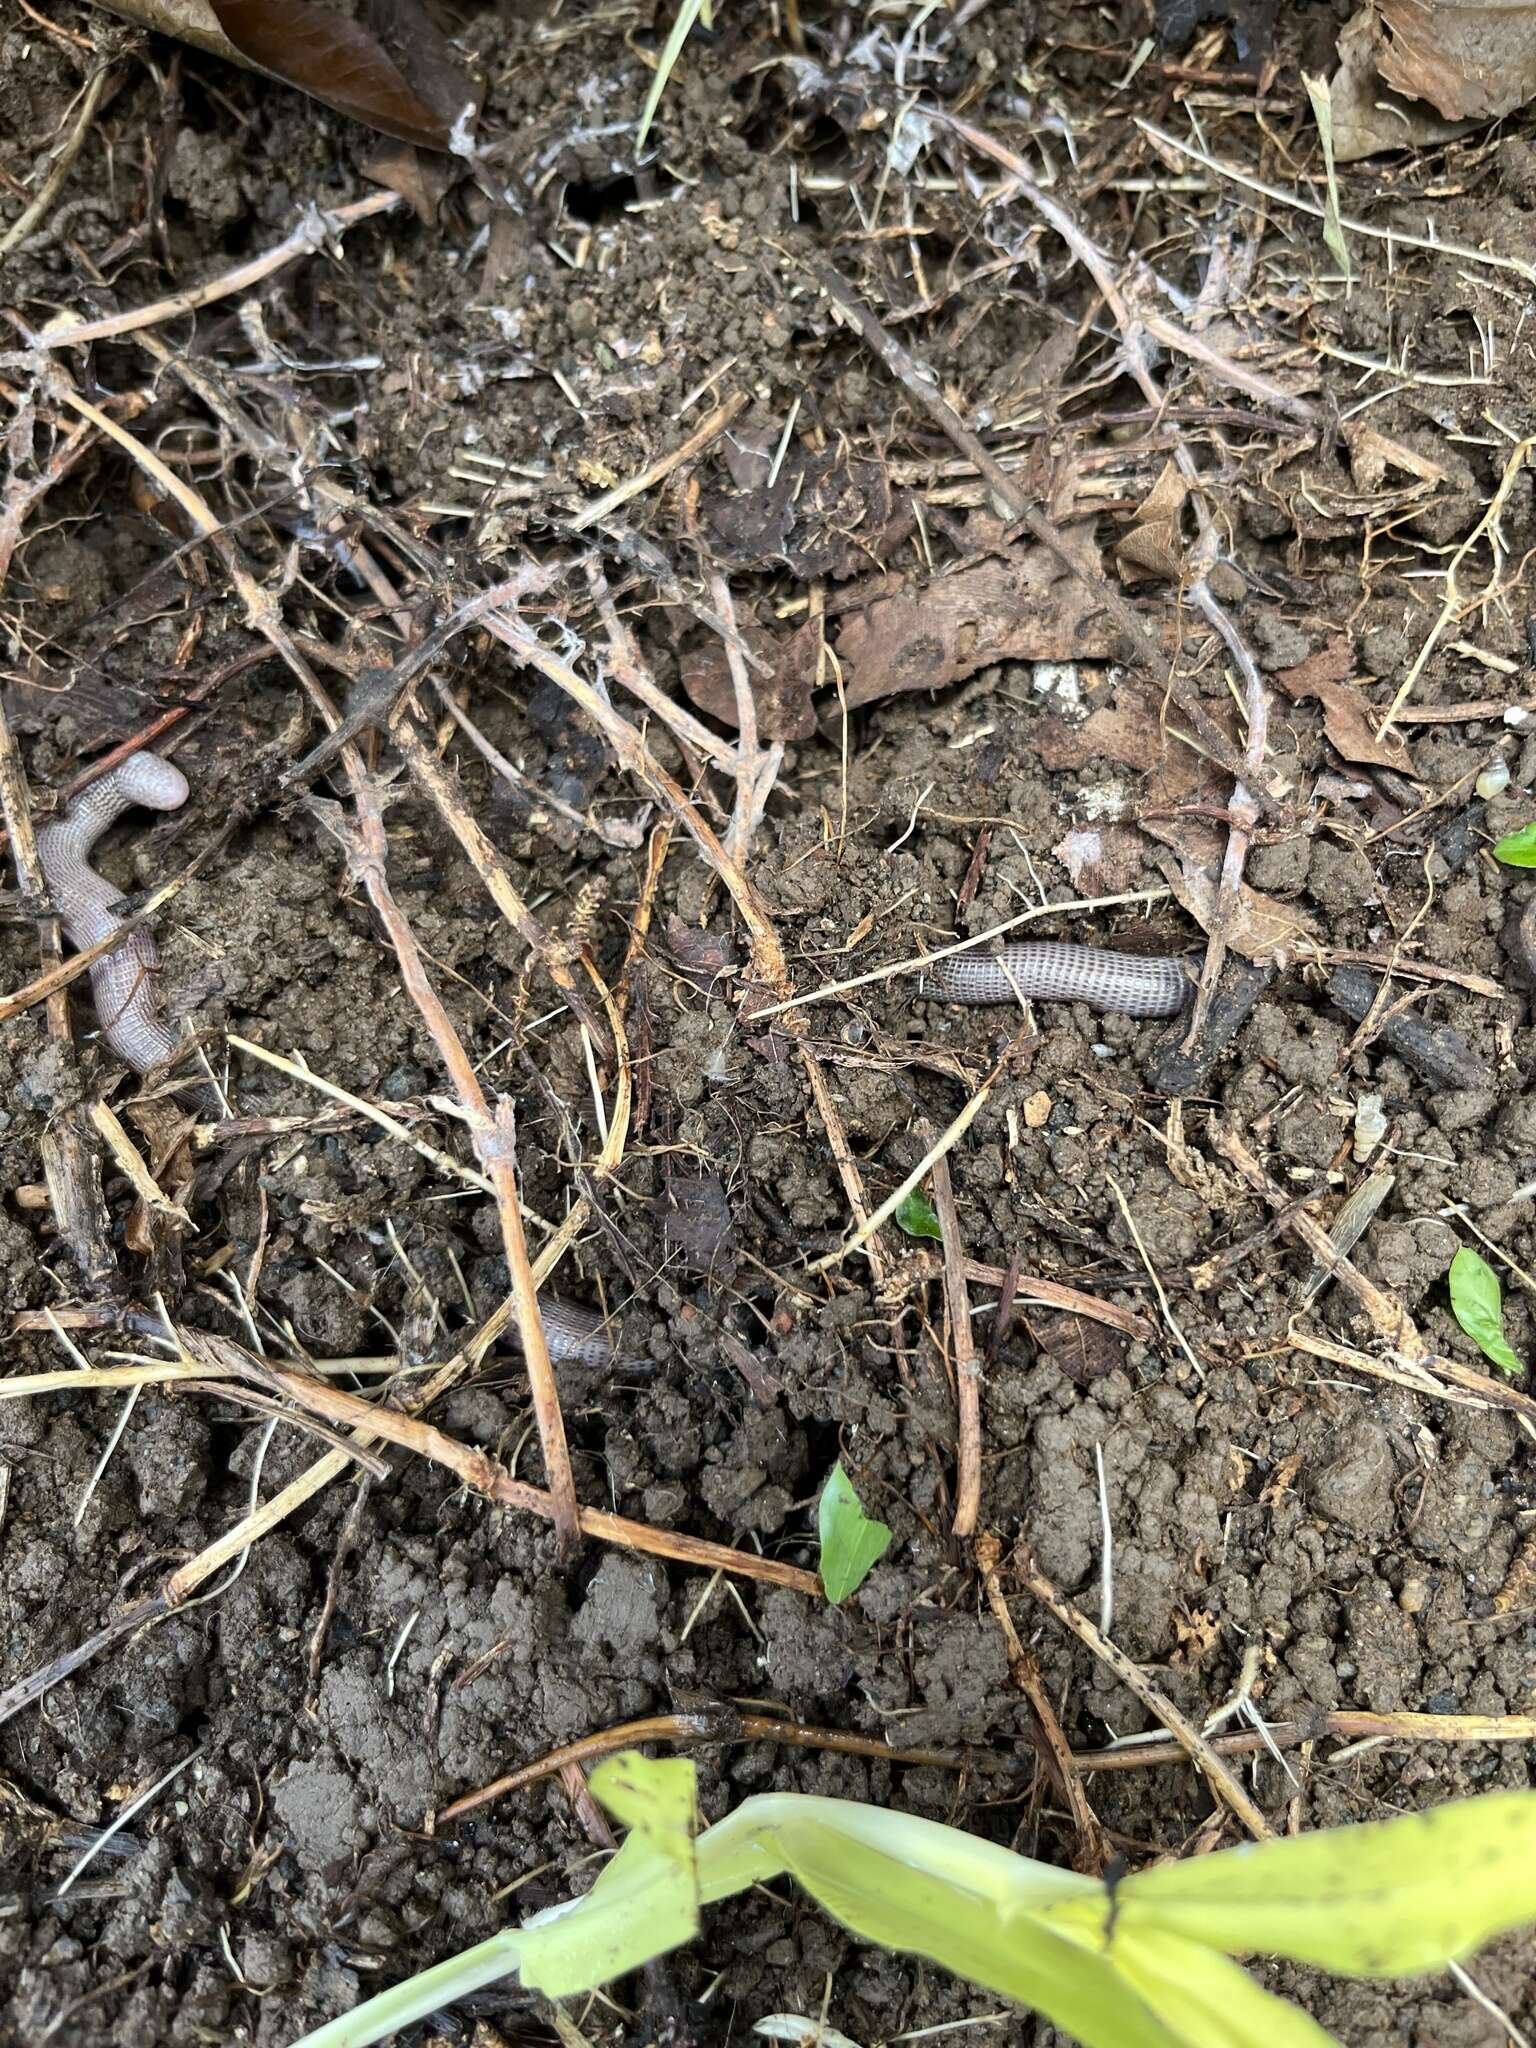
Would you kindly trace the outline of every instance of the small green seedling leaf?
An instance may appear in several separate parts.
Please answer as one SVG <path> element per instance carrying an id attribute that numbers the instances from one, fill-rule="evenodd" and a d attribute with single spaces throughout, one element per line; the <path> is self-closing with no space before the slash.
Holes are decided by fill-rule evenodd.
<path id="1" fill-rule="evenodd" d="M 1476 1342 L 1486 1358 L 1510 1377 L 1522 1377 L 1525 1367 L 1503 1336 L 1501 1284 L 1493 1270 L 1474 1248 L 1462 1247 L 1454 1256 L 1448 1275 L 1452 1310 L 1461 1329 Z"/>
<path id="2" fill-rule="evenodd" d="M 660 56 L 638 127 L 635 146 L 637 158 L 644 145 L 651 125 L 672 72 L 693 27 L 702 14 L 707 27 L 710 19 L 704 0 L 681 0 L 676 17 Z"/>
<path id="3" fill-rule="evenodd" d="M 865 1515 L 857 1495 L 839 1460 L 824 1488 L 819 1505 L 820 1575 L 828 1600 L 838 1605 L 860 1586 L 891 1544 L 891 1531 L 886 1525 Z"/>
<path id="4" fill-rule="evenodd" d="M 936 1212 L 920 1188 L 914 1188 L 895 1210 L 894 1218 L 899 1228 L 909 1237 L 942 1240 L 942 1231 Z"/>
<path id="5" fill-rule="evenodd" d="M 1500 839 L 1493 848 L 1494 857 L 1505 864 L 1517 867 L 1536 867 L 1536 821 Z"/>

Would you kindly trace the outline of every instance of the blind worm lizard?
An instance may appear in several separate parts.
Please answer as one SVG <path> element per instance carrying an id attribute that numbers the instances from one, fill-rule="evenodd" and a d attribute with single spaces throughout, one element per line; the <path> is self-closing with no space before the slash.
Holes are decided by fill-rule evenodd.
<path id="1" fill-rule="evenodd" d="M 123 893 L 96 873 L 89 864 L 96 841 L 125 812 L 138 805 L 162 811 L 178 809 L 188 797 L 188 782 L 174 763 L 146 750 L 132 755 L 77 795 L 57 819 L 37 832 L 38 851 L 46 880 L 70 944 L 82 950 L 110 936 L 124 921 L 116 908 Z M 162 1012 L 155 984 L 159 963 L 154 937 L 144 925 L 130 930 L 119 947 L 91 965 L 89 973 L 97 1015 L 107 1044 L 135 1071 L 142 1074 L 172 1058 L 179 1042 Z"/>
<path id="2" fill-rule="evenodd" d="M 60 816 L 37 832 L 38 850 L 46 882 L 70 944 L 82 950 L 110 936 L 125 922 L 117 908 L 123 893 L 95 872 L 89 862 L 100 835 L 135 805 L 166 812 L 180 808 L 190 792 L 186 778 L 175 764 L 146 749 L 130 756 L 77 795 Z M 134 1072 L 142 1074 L 170 1060 L 180 1044 L 160 1006 L 156 984 L 160 958 L 151 932 L 143 925 L 129 930 L 120 946 L 91 965 L 89 973 L 98 1020 L 108 1045 Z M 616 1346 L 599 1314 L 541 1292 L 538 1299 L 551 1359 L 602 1367 L 616 1361 Z"/>
<path id="3" fill-rule="evenodd" d="M 1085 1002 L 1097 1010 L 1141 1017 L 1171 1016 L 1181 1011 L 1194 991 L 1183 958 L 1139 956 L 1067 942 L 1025 942 L 1004 946 L 997 954 L 957 953 L 938 960 L 921 976 L 920 991 L 962 1004 L 1016 1003 L 1022 998 Z"/>

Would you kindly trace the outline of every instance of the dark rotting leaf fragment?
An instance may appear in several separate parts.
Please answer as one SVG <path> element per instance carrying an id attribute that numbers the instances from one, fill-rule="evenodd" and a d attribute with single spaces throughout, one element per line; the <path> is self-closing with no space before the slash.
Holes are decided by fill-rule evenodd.
<path id="1" fill-rule="evenodd" d="M 338 111 L 398 140 L 429 149 L 446 150 L 455 120 L 477 97 L 466 77 L 460 107 L 432 106 L 389 58 L 380 42 L 364 27 L 307 0 L 209 0 L 222 30 L 245 58 Z"/>

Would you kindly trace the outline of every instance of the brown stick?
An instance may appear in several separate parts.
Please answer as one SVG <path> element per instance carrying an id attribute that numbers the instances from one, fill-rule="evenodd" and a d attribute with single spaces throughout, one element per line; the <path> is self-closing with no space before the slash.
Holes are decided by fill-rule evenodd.
<path id="1" fill-rule="evenodd" d="M 1398 1366 L 1335 1340 L 1301 1330 L 1292 1323 L 1286 1339 L 1298 1351 L 1348 1367 L 1365 1375 L 1408 1388 L 1421 1395 L 1459 1405 L 1501 1408 L 1536 1423 L 1536 1398 L 1493 1376 L 1432 1352 L 1411 1367 Z"/>
<path id="2" fill-rule="evenodd" d="M 451 1470 L 467 1486 L 498 1504 L 559 1523 L 559 1506 L 552 1494 L 515 1479 L 481 1449 L 463 1444 L 421 1419 L 364 1399 L 334 1384 L 263 1361 L 228 1339 L 189 1329 L 182 1336 L 192 1356 L 223 1366 L 234 1365 L 256 1383 L 284 1393 L 306 1411 L 384 1439 Z M 722 1570 L 816 1596 L 821 1590 L 816 1574 L 764 1557 L 593 1510 L 580 1509 L 580 1527 L 586 1533 L 627 1548 L 709 1570 Z"/>
<path id="3" fill-rule="evenodd" d="M 1208 942 L 1185 1042 L 1186 1051 L 1193 1052 L 1203 1039 L 1212 1004 L 1228 950 L 1229 936 L 1240 912 L 1243 875 L 1252 832 L 1259 816 L 1255 795 L 1266 752 L 1270 696 L 1256 662 L 1201 575 L 1190 588 L 1189 599 L 1224 640 L 1244 680 L 1246 717 L 1244 774 L 1236 778 L 1228 805 L 1228 833 L 1216 898 L 1207 932 Z"/>
<path id="4" fill-rule="evenodd" d="M 1284 1195 L 1272 1182 L 1237 1132 L 1214 1123 L 1209 1127 L 1215 1148 L 1236 1165 L 1250 1185 L 1284 1216 L 1283 1229 L 1311 1249 L 1321 1265 L 1358 1300 L 1401 1363 L 1394 1366 L 1352 1351 L 1344 1361 L 1360 1370 L 1407 1385 L 1430 1397 L 1455 1398 L 1440 1381 L 1489 1406 L 1501 1407 L 1536 1420 L 1536 1399 L 1523 1390 L 1432 1351 L 1397 1298 L 1381 1289 L 1340 1253 L 1324 1229 L 1306 1210 L 1292 1210 Z M 1326 1339 L 1292 1337 L 1298 1348 L 1339 1359 L 1344 1351 Z"/>
<path id="5" fill-rule="evenodd" d="M 350 1465 L 350 1455 L 332 1450 L 169 1575 L 157 1592 L 114 1617 L 84 1641 L 9 1687 L 0 1697 L 0 1725 L 62 1681 L 140 1629 L 175 1611 L 202 1585 L 254 1543 L 301 1508 Z M 412 1393 L 415 1411 L 426 1411 L 475 1367 L 513 1319 L 510 1296 L 489 1316 L 473 1336 Z M 533 1278 L 542 1286 L 586 1225 L 590 1212 L 585 1200 L 578 1198 L 558 1231 L 534 1261 Z M 623 1134 L 615 1117 L 608 1144 L 616 1156 Z M 370 1426 L 357 1434 L 364 1449 L 377 1440 Z"/>
<path id="6" fill-rule="evenodd" d="M 108 86 L 113 80 L 113 66 L 109 60 L 99 59 L 90 78 L 70 135 L 56 156 L 42 187 L 28 206 L 0 239 L 0 265 L 36 229 L 61 189 L 82 147 Z"/>
<path id="7" fill-rule="evenodd" d="M 479 875 L 494 903 L 532 952 L 590 1034 L 602 1060 L 611 1061 L 615 1053 L 606 1025 L 593 1007 L 570 962 L 519 894 L 496 848 L 466 808 L 449 773 L 410 719 L 401 719 L 391 736 L 414 776 L 433 801 Z"/>
<path id="8" fill-rule="evenodd" d="M 871 1213 L 859 1168 L 847 1137 L 845 1126 L 821 1066 L 809 1042 L 801 1012 L 787 1014 L 786 1023 L 796 1041 L 801 1060 L 856 1227 L 856 1234 L 868 1259 L 877 1294 L 884 1289 L 894 1266 L 882 1226 L 869 1227 Z"/>
<path id="9" fill-rule="evenodd" d="M 572 1763 L 587 1764 L 642 1742 L 665 1741 L 680 1743 L 768 1741 L 924 1768 L 964 1769 L 965 1760 L 943 1750 L 893 1748 L 881 1738 L 811 1726 L 766 1715 L 741 1713 L 729 1705 L 713 1705 L 691 1712 L 647 1717 L 589 1735 L 518 1768 L 489 1784 L 459 1797 L 432 1817 L 428 1831 L 459 1820 L 500 1798 L 556 1774 Z"/>
<path id="10" fill-rule="evenodd" d="M 1114 1303 L 1107 1302 L 1070 1285 L 964 1257 L 961 1263 L 965 1279 L 1005 1291 L 1011 1298 L 1091 1319 L 1147 1343 L 1155 1340 L 1158 1333 L 1154 1322 Z M 902 1260 L 902 1276 L 916 1283 L 943 1276 L 942 1256 L 928 1251 L 912 1251 Z"/>
<path id="11" fill-rule="evenodd" d="M 974 1534 L 979 1517 L 981 1484 L 980 1365 L 974 1344 L 959 1222 L 946 1153 L 935 1158 L 932 1172 L 935 1206 L 941 1230 L 944 1293 L 951 1354 L 955 1374 L 958 1417 L 956 1464 L 956 1500 L 951 1533 L 962 1540 Z"/>
<path id="12" fill-rule="evenodd" d="M 1190 1760 L 1202 1770 L 1214 1793 L 1256 1840 L 1274 1839 L 1274 1830 L 1238 1780 L 1228 1770 L 1208 1741 L 1153 1684 L 1141 1669 L 1060 1592 L 1035 1563 L 1028 1551 L 1021 1546 L 1010 1562 L 1011 1569 L 1032 1594 L 1130 1690 L 1167 1729 Z"/>
<path id="13" fill-rule="evenodd" d="M 894 1748 L 881 1739 L 740 1712 L 727 1705 L 711 1705 L 691 1712 L 650 1716 L 589 1735 L 540 1757 L 457 1799 L 430 1818 L 429 1832 L 464 1818 L 496 1800 L 557 1774 L 569 1763 L 587 1764 L 641 1743 L 666 1741 L 681 1744 L 769 1741 L 915 1767 L 957 1771 L 1017 1768 L 1016 1759 L 923 1748 Z M 1223 1756 L 1247 1756 L 1274 1747 L 1293 1748 L 1327 1735 L 1349 1739 L 1428 1740 L 1450 1742 L 1536 1741 L 1536 1716 L 1449 1716 L 1339 1711 L 1319 1715 L 1309 1722 L 1267 1724 L 1267 1733 L 1251 1730 L 1210 1737 L 1210 1749 Z M 1063 1751 L 1068 1781 L 1083 1799 L 1080 1775 L 1189 1764 L 1191 1758 L 1177 1742 L 1144 1742 L 1106 1750 Z M 1083 1798 L 1093 1839 L 1102 1841 L 1102 1831 Z M 1047 1697 L 1043 1704 L 1059 1737 L 1060 1731 Z"/>
<path id="14" fill-rule="evenodd" d="M 998 1576 L 1003 1546 L 994 1532 L 986 1531 L 976 1538 L 975 1554 L 986 1598 L 1003 1634 L 1013 1681 L 1027 1699 L 1033 1713 L 1051 1774 L 1072 1816 L 1079 1840 L 1079 1868 L 1098 1874 L 1110 1859 L 1102 1830 L 1085 1794 L 1076 1760 L 1068 1744 L 1051 1701 L 1036 1657 L 1023 1644 L 1014 1625 Z"/>
<path id="15" fill-rule="evenodd" d="M 638 731 L 567 664 L 545 649 L 514 614 L 503 610 L 487 617 L 486 626 L 521 658 L 566 692 L 604 732 L 627 772 L 657 794 L 690 835 L 731 894 L 752 941 L 752 965 L 756 977 L 781 997 L 793 992 L 784 953 L 766 902 L 674 779 L 657 763 Z M 868 1218 L 861 1180 L 833 1099 L 810 1046 L 808 1028 L 796 1013 L 787 1024 L 798 1050 L 854 1215 L 862 1230 Z M 653 689 L 615 612 L 610 625 L 615 662 L 627 665 L 626 687 Z M 889 1268 L 889 1260 L 877 1229 L 865 1248 L 878 1281 Z"/>
<path id="16" fill-rule="evenodd" d="M 3 706 L 0 701 L 0 811 L 4 815 L 17 882 L 23 891 L 40 902 L 48 901 L 47 881 L 38 852 L 25 771 Z M 48 1037 L 67 1044 L 71 1038 L 68 997 L 59 985 L 46 996 Z M 62 932 L 56 913 L 39 917 L 39 946 L 46 972 L 62 961 Z"/>
<path id="17" fill-rule="evenodd" d="M 0 585 L 4 581 L 27 514 L 94 445 L 97 437 L 94 428 L 81 421 L 62 436 L 45 473 L 25 486 L 15 479 L 0 517 Z M 135 411 L 144 401 L 134 394 Z"/>
<path id="18" fill-rule="evenodd" d="M 1310 424 L 1317 415 L 1309 403 L 1222 355 L 1198 334 L 1149 306 L 1129 306 L 1112 263 L 1064 209 L 1031 179 L 1024 161 L 989 134 L 948 113 L 933 108 L 933 117 L 1011 173 L 1011 185 L 993 197 L 993 205 L 1017 192 L 1045 219 L 1089 272 L 1122 332 L 1131 340 L 1139 329 L 1170 350 L 1195 362 L 1218 381 L 1235 387 L 1302 424 Z"/>
<path id="19" fill-rule="evenodd" d="M 1282 1748 L 1299 1746 L 1325 1735 L 1348 1740 L 1382 1739 L 1458 1743 L 1536 1742 L 1536 1716 L 1439 1715 L 1409 1712 L 1376 1713 L 1334 1710 L 1297 1723 L 1267 1723 L 1264 1731 L 1253 1729 L 1209 1738 L 1210 1746 L 1221 1755 L 1246 1755 L 1266 1750 L 1271 1744 Z M 1188 1763 L 1191 1759 L 1177 1742 L 1149 1742 L 1103 1750 L 1074 1752 L 1074 1762 L 1084 1772 L 1120 1771 Z"/>
<path id="20" fill-rule="evenodd" d="M 346 712 L 319 743 L 281 777 L 283 789 L 293 792 L 307 785 L 339 756 L 345 747 L 379 725 L 393 725 L 396 716 L 428 670 L 446 654 L 453 641 L 490 610 L 547 586 L 553 575 L 550 570 L 529 568 L 464 600 L 429 631 L 416 637 L 393 662 L 383 660 L 359 674 Z M 375 564 L 373 578 L 395 602 L 386 608 L 404 611 Z"/>
<path id="21" fill-rule="evenodd" d="M 112 934 L 55 965 L 21 988 L 0 999 L 0 1022 L 52 997 L 86 972 L 90 965 L 121 944 L 127 932 L 150 919 L 171 900 L 223 849 L 243 819 L 229 820 L 219 832 L 181 872 L 153 892 L 137 910 L 127 913 Z"/>
<path id="22" fill-rule="evenodd" d="M 493 1185 L 529 1381 L 562 1549 L 574 1549 L 578 1534 L 577 1498 L 558 1394 L 541 1319 L 535 1307 L 513 1164 L 474 1067 L 426 970 L 413 930 L 393 897 L 387 874 L 388 843 L 377 792 L 354 745 L 347 745 L 341 755 L 359 826 L 354 866 L 396 954 L 404 987 L 426 1024 L 463 1108 Z M 113 440 L 182 507 L 196 530 L 218 551 L 245 605 L 248 621 L 268 642 L 300 682 L 329 729 L 340 725 L 340 714 L 313 671 L 295 649 L 271 594 L 256 583 L 204 500 L 128 432 L 66 386 L 60 396 Z"/>
<path id="23" fill-rule="evenodd" d="M 283 243 L 206 283 L 136 309 L 93 321 L 64 326 L 34 337 L 31 346 L 36 349 L 70 348 L 155 325 L 228 297 L 259 282 L 289 262 L 322 247 L 326 237 L 360 221 L 405 204 L 395 192 L 378 192 L 327 213 L 311 210 Z"/>
<path id="24" fill-rule="evenodd" d="M 119 1276 L 104 1197 L 99 1153 L 87 1137 L 82 1108 L 77 1103 L 49 1122 L 39 1144 L 55 1223 L 72 1256 L 87 1294 L 107 1293 Z M 0 801 L 18 882 L 26 894 L 43 903 L 48 899 L 47 881 L 38 852 L 25 771 L 4 708 L 0 701 Z M 51 1042 L 73 1055 L 68 996 L 61 982 L 47 998 L 46 1032 Z M 38 940 L 45 978 L 59 970 L 62 957 L 62 934 L 58 915 L 50 913 L 38 917 Z"/>
<path id="25" fill-rule="evenodd" d="M 569 532 L 579 532 L 603 519 L 630 499 L 646 490 L 701 452 L 725 429 L 747 403 L 748 393 L 736 392 L 712 412 L 684 442 L 602 496 L 585 505 L 567 524 Z"/>

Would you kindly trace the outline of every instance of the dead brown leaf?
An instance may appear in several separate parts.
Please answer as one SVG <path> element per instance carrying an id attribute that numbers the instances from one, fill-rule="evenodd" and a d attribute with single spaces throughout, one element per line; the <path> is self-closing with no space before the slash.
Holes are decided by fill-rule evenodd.
<path id="1" fill-rule="evenodd" d="M 1536 1593 L 1536 1528 L 1526 1537 L 1492 1603 L 1493 1612 L 1500 1615 L 1509 1614 L 1529 1604 Z"/>
<path id="2" fill-rule="evenodd" d="M 1047 1360 L 1077 1385 L 1084 1388 L 1125 1366 L 1126 1342 L 1124 1335 L 1070 1312 L 1057 1312 L 1031 1304 L 1019 1310 L 1020 1318 L 1032 1337 L 1041 1360 Z"/>
<path id="3" fill-rule="evenodd" d="M 1303 1454 L 1298 1452 L 1287 1455 L 1275 1466 L 1259 1497 L 1262 1504 L 1275 1507 L 1292 1487 L 1303 1462 Z"/>
<path id="4" fill-rule="evenodd" d="M 1372 721 L 1373 709 L 1352 683 L 1346 681 L 1354 667 L 1353 647 L 1347 635 L 1336 635 L 1296 667 L 1275 673 L 1274 683 L 1294 700 L 1313 699 L 1323 706 L 1325 731 L 1330 744 L 1345 762 L 1386 767 L 1411 776 L 1415 768 L 1408 746 L 1394 733 L 1384 741 L 1378 738 Z"/>
<path id="5" fill-rule="evenodd" d="M 1380 58 L 1380 73 L 1387 83 L 1410 97 L 1427 101 L 1449 120 L 1484 119 L 1511 112 L 1536 96 L 1536 5 L 1530 0 L 1374 0 L 1387 36 Z"/>
<path id="6" fill-rule="evenodd" d="M 1108 614 L 1082 579 L 1068 573 L 1046 547 L 1027 546 L 976 562 L 918 588 L 877 600 L 841 626 L 836 650 L 848 680 L 848 704 L 863 704 L 906 691 L 941 688 L 999 661 L 1105 660 L 1113 653 L 1117 640 Z M 1100 556 L 1084 536 L 1073 542 L 1091 576 L 1101 575 Z"/>
<path id="7" fill-rule="evenodd" d="M 470 81 L 445 54 L 446 45 L 421 9 L 393 0 L 384 17 L 389 35 L 409 51 L 410 78 L 397 67 L 379 38 L 362 24 L 306 0 L 208 0 L 219 27 L 242 57 L 336 110 L 398 140 L 428 149 L 447 150 L 453 125 L 478 99 Z"/>
<path id="8" fill-rule="evenodd" d="M 819 623 L 809 620 L 788 635 L 777 636 L 747 621 L 737 627 L 746 646 L 773 671 L 770 676 L 752 672 L 751 684 L 761 736 L 768 741 L 803 739 L 815 731 L 817 722 L 812 700 L 816 682 L 820 634 Z M 679 674 L 685 690 L 694 706 L 733 730 L 739 725 L 736 696 L 724 646 L 717 636 L 690 638 L 679 655 Z"/>
<path id="9" fill-rule="evenodd" d="M 1130 528 L 1116 545 L 1116 559 L 1123 579 L 1128 582 L 1147 580 L 1180 581 L 1185 566 L 1185 550 L 1180 521 L 1189 487 L 1171 459 L 1135 514 Z"/>
<path id="10" fill-rule="evenodd" d="M 1341 29 L 1338 40 L 1339 67 L 1330 83 L 1334 156 L 1338 163 L 1356 163 L 1376 153 L 1429 145 L 1464 133 L 1468 123 L 1447 120 L 1431 112 L 1422 102 L 1392 91 L 1379 74 L 1386 39 L 1378 11 L 1368 0 Z"/>
<path id="11" fill-rule="evenodd" d="M 1044 766 L 1053 771 L 1085 768 L 1096 762 L 1107 760 L 1146 772 L 1153 770 L 1170 742 L 1143 710 L 1123 706 L 1118 699 L 1113 705 L 1100 708 L 1078 723 L 1053 713 L 1040 720 L 1031 737 Z"/>
<path id="12" fill-rule="evenodd" d="M 435 151 L 429 151 L 388 136 L 372 151 L 362 166 L 362 173 L 369 181 L 399 194 L 410 206 L 424 226 L 432 226 L 453 178 L 452 160 Z"/>
<path id="13" fill-rule="evenodd" d="M 1178 1611 L 1174 1617 L 1176 1644 L 1168 1661 L 1175 1666 L 1200 1666 L 1209 1656 L 1220 1642 L 1220 1624 L 1209 1609 Z"/>
<path id="14" fill-rule="evenodd" d="M 1142 874 L 1147 850 L 1138 829 L 1126 823 L 1112 822 L 1103 824 L 1075 826 L 1052 850 L 1066 869 L 1075 889 L 1083 896 L 1117 894 L 1133 889 Z"/>
<path id="15" fill-rule="evenodd" d="M 1208 934 L 1216 919 L 1225 838 L 1202 819 L 1143 819 L 1142 829 L 1166 849 L 1156 860 L 1177 901 Z M 1243 884 L 1240 888 L 1235 914 L 1224 926 L 1226 942 L 1233 951 L 1261 965 L 1285 961 L 1302 941 L 1315 937 L 1315 925 L 1302 911 Z"/>
<path id="16" fill-rule="evenodd" d="M 1409 473 L 1425 485 L 1436 487 L 1448 481 L 1448 473 L 1444 467 L 1402 443 L 1381 433 L 1362 418 L 1341 423 L 1340 434 L 1349 451 L 1351 474 L 1356 486 L 1364 492 L 1374 493 L 1380 488 L 1389 467 Z"/>
<path id="17" fill-rule="evenodd" d="M 1135 811 L 1138 819 L 1149 810 L 1164 810 L 1195 802 L 1222 803 L 1221 784 L 1207 762 L 1148 713 L 1146 702 L 1128 689 L 1117 694 L 1115 701 L 1079 721 L 1054 713 L 1041 720 L 1030 737 L 1043 765 L 1053 770 L 1089 769 L 1109 760 L 1139 771 L 1147 778 Z M 1216 722 L 1222 723 L 1223 712 L 1215 707 Z M 1131 822 L 1128 797 L 1124 820 Z"/>
<path id="18" fill-rule="evenodd" d="M 684 970 L 711 978 L 734 970 L 740 964 L 737 951 L 729 936 L 689 924 L 675 913 L 668 913 L 665 928 L 667 949 L 675 963 Z"/>
<path id="19" fill-rule="evenodd" d="M 738 428 L 725 440 L 724 455 L 736 491 L 702 485 L 698 517 L 715 556 L 724 567 L 759 570 L 785 566 L 802 582 L 825 576 L 837 581 L 877 566 L 911 527 L 907 495 L 894 493 L 888 472 L 880 462 L 850 455 L 844 443 L 820 451 L 793 445 L 773 472 L 777 441 L 766 429 Z"/>

